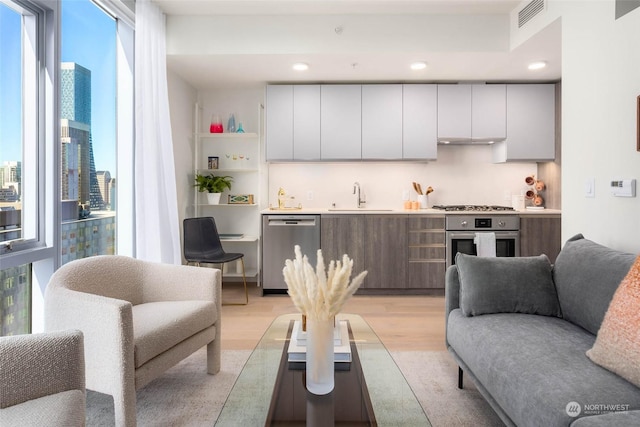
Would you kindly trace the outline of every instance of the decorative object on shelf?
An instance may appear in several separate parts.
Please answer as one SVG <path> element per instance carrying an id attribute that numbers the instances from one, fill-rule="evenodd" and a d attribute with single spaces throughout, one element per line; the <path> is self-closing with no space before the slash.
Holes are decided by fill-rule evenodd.
<path id="1" fill-rule="evenodd" d="M 227 132 L 231 133 L 235 133 L 236 132 L 235 117 L 233 113 L 232 112 L 229 116 L 227 128 Z"/>
<path id="2" fill-rule="evenodd" d="M 331 261 L 327 273 L 321 249 L 317 251 L 317 265 L 315 271 L 309 263 L 306 255 L 302 255 L 300 246 L 296 245 L 294 249 L 295 260 L 286 260 L 283 275 L 288 288 L 288 292 L 294 304 L 299 311 L 306 316 L 307 322 L 306 386 L 308 391 L 317 395 L 329 394 L 334 389 L 334 318 L 340 311 L 345 303 L 359 287 L 367 275 L 367 271 L 363 271 L 350 281 L 353 265 L 353 260 L 349 259 L 348 255 L 343 255 L 342 261 Z"/>
<path id="3" fill-rule="evenodd" d="M 543 209 L 544 200 L 538 192 L 544 191 L 546 188 L 544 181 L 535 179 L 535 175 L 530 175 L 525 178 L 525 182 L 531 189 L 527 190 L 525 194 L 525 199 L 530 200 L 533 206 Z"/>
<path id="4" fill-rule="evenodd" d="M 195 179 L 195 185 L 198 189 L 199 192 L 207 192 L 208 204 L 219 204 L 220 196 L 225 189 L 231 189 L 233 178 L 229 176 L 216 176 L 210 173 L 209 175 L 196 174 Z"/>
<path id="5" fill-rule="evenodd" d="M 219 115 L 214 114 L 211 119 L 210 126 L 210 133 L 223 133 L 223 125 Z"/>
<path id="6" fill-rule="evenodd" d="M 228 195 L 228 203 L 231 204 L 253 204 L 254 202 L 254 195 L 252 194 L 249 194 L 245 195 Z"/>
<path id="7" fill-rule="evenodd" d="M 244 129 L 243 128 L 242 122 L 239 122 L 238 127 L 236 131 L 236 133 L 245 133 Z"/>
<path id="8" fill-rule="evenodd" d="M 219 165 L 219 157 L 215 156 L 209 156 L 208 159 L 208 169 L 218 169 Z"/>

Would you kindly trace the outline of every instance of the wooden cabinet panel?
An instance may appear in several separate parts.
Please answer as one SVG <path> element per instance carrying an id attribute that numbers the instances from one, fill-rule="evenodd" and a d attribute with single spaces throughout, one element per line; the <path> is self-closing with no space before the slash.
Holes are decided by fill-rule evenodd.
<path id="1" fill-rule="evenodd" d="M 321 245 L 323 256 L 328 268 L 328 263 L 332 260 L 341 260 L 343 255 L 347 254 L 354 262 L 352 277 L 366 269 L 365 265 L 364 246 L 364 219 L 363 215 L 323 215 L 321 219 Z"/>
<path id="2" fill-rule="evenodd" d="M 561 216 L 521 216 L 520 221 L 520 256 L 536 256 L 542 254 L 546 254 L 551 262 L 555 263 L 556 258 L 561 249 Z"/>
<path id="3" fill-rule="evenodd" d="M 427 216 L 422 217 L 408 216 L 408 249 L 407 288 L 414 289 L 425 288 L 429 289 L 444 288 L 444 277 L 446 268 L 445 227 L 445 220 L 444 216 L 439 217 Z"/>
<path id="4" fill-rule="evenodd" d="M 369 289 L 391 289 L 406 288 L 407 242 L 407 215 L 366 215 L 364 219 L 365 269 L 369 272 L 362 287 Z"/>

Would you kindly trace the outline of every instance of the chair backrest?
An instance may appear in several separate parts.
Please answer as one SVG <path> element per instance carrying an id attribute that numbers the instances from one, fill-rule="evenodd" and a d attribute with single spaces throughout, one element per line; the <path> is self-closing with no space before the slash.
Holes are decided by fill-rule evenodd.
<path id="1" fill-rule="evenodd" d="M 184 240 L 183 244 L 184 256 L 187 261 L 192 262 L 206 262 L 207 260 L 218 259 L 226 254 L 222 246 L 215 222 L 214 217 L 200 217 L 198 218 L 190 218 L 184 219 L 183 224 Z"/>
<path id="2" fill-rule="evenodd" d="M 62 288 L 129 301 L 133 305 L 142 303 L 143 295 L 144 261 L 125 256 L 113 255 L 100 255 L 71 261 L 58 269 L 52 276 L 47 288 L 53 291 L 58 288 Z"/>

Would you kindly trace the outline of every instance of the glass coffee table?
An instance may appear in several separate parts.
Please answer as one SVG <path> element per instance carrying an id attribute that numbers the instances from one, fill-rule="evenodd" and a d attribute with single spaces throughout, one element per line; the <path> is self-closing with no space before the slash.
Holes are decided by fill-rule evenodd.
<path id="1" fill-rule="evenodd" d="M 308 392 L 304 385 L 304 364 L 287 363 L 287 349 L 293 321 L 302 318 L 298 313 L 278 316 L 266 331 L 247 361 L 231 391 L 216 422 L 216 426 L 246 426 L 305 425 L 308 421 L 310 425 L 389 425 L 432 426 L 406 380 L 389 353 L 374 332 L 361 316 L 350 314 L 338 314 L 337 320 L 348 320 L 353 359 L 350 364 L 337 366 L 334 391 L 325 396 L 316 396 Z"/>

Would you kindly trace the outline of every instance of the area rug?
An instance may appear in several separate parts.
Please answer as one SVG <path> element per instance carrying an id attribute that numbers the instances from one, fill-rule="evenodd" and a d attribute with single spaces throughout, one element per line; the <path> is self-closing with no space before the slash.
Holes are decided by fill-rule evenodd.
<path id="1" fill-rule="evenodd" d="M 206 351 L 204 347 L 137 392 L 137 422 L 139 426 L 213 426 L 238 375 L 251 352 L 247 350 L 223 351 L 220 374 L 206 375 Z M 503 426 L 501 422 L 470 381 L 466 381 L 464 390 L 457 389 L 457 367 L 447 352 L 407 352 L 392 352 L 392 356 L 405 376 L 434 427 L 481 426 Z M 113 402 L 110 396 L 87 390 L 87 426 L 114 426 Z"/>

